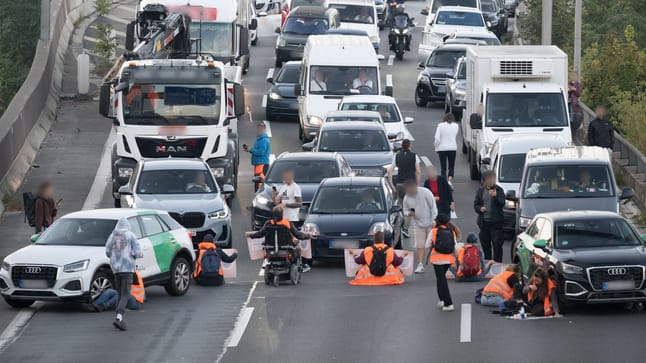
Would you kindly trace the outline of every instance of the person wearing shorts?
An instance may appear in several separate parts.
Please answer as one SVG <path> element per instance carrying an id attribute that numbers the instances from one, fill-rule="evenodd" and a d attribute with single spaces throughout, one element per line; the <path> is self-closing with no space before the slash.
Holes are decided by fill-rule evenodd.
<path id="1" fill-rule="evenodd" d="M 430 247 L 431 241 L 431 231 L 438 213 L 437 208 L 433 194 L 429 189 L 422 187 L 418 187 L 416 180 L 409 180 L 404 184 L 405 194 L 403 201 L 403 209 L 404 215 L 409 217 L 414 236 L 413 239 L 418 257 L 418 265 L 415 271 L 417 273 L 423 273 L 426 251 Z"/>

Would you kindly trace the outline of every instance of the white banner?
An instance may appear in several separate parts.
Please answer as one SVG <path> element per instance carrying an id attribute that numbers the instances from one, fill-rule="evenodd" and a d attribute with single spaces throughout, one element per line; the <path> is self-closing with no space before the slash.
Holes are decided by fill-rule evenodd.
<path id="1" fill-rule="evenodd" d="M 257 238 L 253 239 L 251 238 L 247 238 L 247 242 L 249 251 L 250 259 L 253 260 L 259 260 L 264 258 L 264 252 L 262 247 L 263 241 L 264 243 L 264 238 Z"/>
<path id="2" fill-rule="evenodd" d="M 223 261 L 222 262 L 222 266 L 225 279 L 226 278 L 236 278 L 237 276 L 237 262 L 236 264 L 237 259 L 231 263 L 227 263 Z M 230 256 L 235 253 L 238 253 L 237 249 L 223 249 L 223 252 Z"/>
<path id="3" fill-rule="evenodd" d="M 345 272 L 347 277 L 351 277 L 353 278 L 360 267 L 360 265 L 355 262 L 350 252 L 357 256 L 364 250 L 362 249 L 345 249 L 344 252 Z M 399 257 L 403 256 L 404 260 L 400 266 L 401 272 L 406 276 L 410 276 L 413 274 L 414 258 L 414 254 L 408 251 L 402 250 L 395 250 L 395 252 Z"/>
<path id="4" fill-rule="evenodd" d="M 310 259 L 312 258 L 311 240 L 307 239 L 309 240 L 300 240 L 299 243 L 301 251 L 301 255 L 303 258 Z"/>

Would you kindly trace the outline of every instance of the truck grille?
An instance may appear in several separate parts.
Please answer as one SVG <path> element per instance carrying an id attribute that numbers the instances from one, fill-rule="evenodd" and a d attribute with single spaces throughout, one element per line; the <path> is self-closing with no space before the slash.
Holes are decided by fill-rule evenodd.
<path id="1" fill-rule="evenodd" d="M 500 75 L 533 75 L 533 61 L 500 61 Z"/>
<path id="2" fill-rule="evenodd" d="M 171 156 L 176 157 L 198 158 L 202 155 L 207 139 L 208 138 L 191 138 L 175 140 L 168 140 L 164 138 L 150 138 L 136 137 L 135 139 L 140 152 L 143 157 L 152 158 L 158 158 Z"/>
<path id="3" fill-rule="evenodd" d="M 187 228 L 200 228 L 204 225 L 205 215 L 204 213 L 194 212 L 182 214 L 170 212 L 169 215 L 184 227 Z"/>
<path id="4" fill-rule="evenodd" d="M 49 288 L 53 287 L 56 281 L 57 273 L 57 267 L 41 266 L 15 266 L 11 268 L 12 274 L 12 279 L 14 286 L 19 287 L 22 285 L 21 282 L 23 280 L 42 280 L 46 281 Z"/>
<path id="5" fill-rule="evenodd" d="M 352 170 L 355 176 L 377 177 L 380 177 L 384 175 L 385 171 L 383 168 L 357 168 Z"/>
<path id="6" fill-rule="evenodd" d="M 588 273 L 589 281 L 594 290 L 603 290 L 603 282 L 616 281 L 634 281 L 636 290 L 642 285 L 644 277 L 644 268 L 640 266 L 612 266 L 608 267 L 589 268 Z"/>

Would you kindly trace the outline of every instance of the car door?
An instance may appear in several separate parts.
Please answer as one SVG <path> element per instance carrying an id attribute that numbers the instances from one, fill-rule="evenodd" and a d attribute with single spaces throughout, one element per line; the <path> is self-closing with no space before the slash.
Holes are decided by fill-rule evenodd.
<path id="1" fill-rule="evenodd" d="M 152 245 L 149 239 L 145 237 L 143 232 L 139 218 L 136 215 L 127 219 L 130 224 L 131 231 L 134 233 L 137 238 L 138 243 L 144 257 L 136 260 L 136 267 L 142 276 L 143 279 L 151 275 L 151 271 L 149 267 L 151 263 L 150 260 L 154 261 L 154 254 L 152 249 Z"/>
<path id="2" fill-rule="evenodd" d="M 544 249 L 538 248 L 533 246 L 532 253 L 532 262 L 534 269 L 541 267 L 546 268 L 548 267 L 550 261 L 549 260 L 550 255 L 549 252 L 552 241 L 552 224 L 551 220 L 547 219 L 543 219 L 543 222 L 539 232 L 535 240 L 542 240 L 546 241 L 546 248 Z"/>
<path id="3" fill-rule="evenodd" d="M 516 254 L 524 275 L 529 276 L 532 271 L 532 259 L 534 246 L 533 245 L 539 233 L 544 222 L 543 218 L 536 218 L 525 231 L 519 235 L 516 248 Z"/>
<path id="4" fill-rule="evenodd" d="M 167 272 L 169 271 L 172 260 L 176 253 L 180 248 L 180 244 L 174 235 L 170 232 L 170 228 L 155 214 L 139 215 L 139 217 L 145 237 L 150 241 L 152 253 L 147 254 L 149 258 L 147 261 L 148 265 L 147 268 L 152 272 L 151 275 Z"/>

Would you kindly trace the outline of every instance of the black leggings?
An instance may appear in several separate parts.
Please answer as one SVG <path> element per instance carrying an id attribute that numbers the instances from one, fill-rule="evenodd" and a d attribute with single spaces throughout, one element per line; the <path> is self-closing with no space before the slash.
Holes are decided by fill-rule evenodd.
<path id="1" fill-rule="evenodd" d="M 133 280 L 133 273 L 115 273 L 115 285 L 116 289 L 119 294 L 119 297 L 116 308 L 116 314 L 121 314 L 123 317 L 130 294 L 131 287 Z"/>
<path id="2" fill-rule="evenodd" d="M 456 151 L 437 151 L 440 162 L 440 168 L 441 176 L 447 178 L 447 163 L 448 165 L 448 177 L 453 178 L 454 174 L 454 170 L 456 155 Z"/>
<path id="3" fill-rule="evenodd" d="M 446 273 L 450 266 L 450 264 L 443 264 L 439 265 L 437 264 L 433 264 L 434 271 L 436 276 L 437 284 L 437 291 L 440 301 L 444 302 L 444 306 L 448 306 L 453 305 L 446 276 Z"/>

